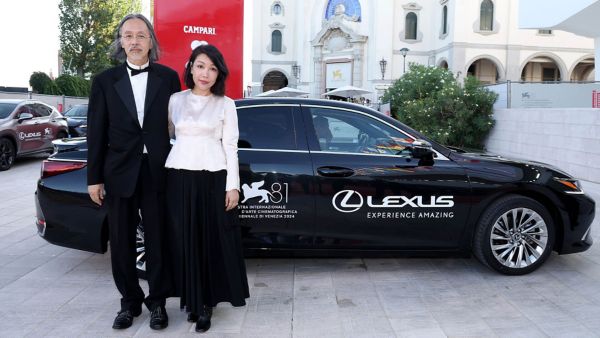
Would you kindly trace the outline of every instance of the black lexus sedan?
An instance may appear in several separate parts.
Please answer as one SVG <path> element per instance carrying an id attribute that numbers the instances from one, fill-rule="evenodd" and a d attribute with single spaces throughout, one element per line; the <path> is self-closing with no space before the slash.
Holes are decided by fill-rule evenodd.
<path id="1" fill-rule="evenodd" d="M 553 250 L 561 254 L 585 251 L 592 245 L 590 226 L 594 218 L 595 202 L 583 192 L 578 181 L 563 171 L 542 163 L 517 161 L 484 154 L 467 153 L 440 145 L 402 123 L 363 106 L 335 101 L 291 98 L 266 98 L 236 100 L 240 128 L 239 159 L 241 183 L 240 214 L 244 244 L 247 254 L 257 253 L 323 256 L 340 255 L 370 255 L 374 252 L 396 255 L 432 253 L 436 255 L 450 254 L 464 256 L 472 253 L 484 264 L 501 273 L 513 275 L 526 274 L 539 267 Z M 105 209 L 94 205 L 88 197 L 86 183 L 86 139 L 66 139 L 55 142 L 56 152 L 43 163 L 36 196 L 38 232 L 47 241 L 62 246 L 101 253 L 107 250 L 108 229 Z M 143 247 L 143 226 L 139 225 L 139 269 L 144 270 Z"/>
<path id="2" fill-rule="evenodd" d="M 86 136 L 87 132 L 87 118 L 88 104 L 80 104 L 78 105 L 74 105 L 63 114 L 67 119 L 69 134 L 72 137 L 77 137 Z"/>

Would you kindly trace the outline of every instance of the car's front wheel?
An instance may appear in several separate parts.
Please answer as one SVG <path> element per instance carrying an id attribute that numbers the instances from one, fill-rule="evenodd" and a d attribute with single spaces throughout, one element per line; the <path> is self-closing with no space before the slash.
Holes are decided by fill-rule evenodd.
<path id="1" fill-rule="evenodd" d="M 16 154 L 16 150 L 14 144 L 9 139 L 5 138 L 0 138 L 0 171 L 2 171 L 10 169 L 14 162 Z"/>
<path id="2" fill-rule="evenodd" d="M 484 264 L 501 273 L 509 275 L 521 275 L 529 273 L 540 267 L 549 256 L 553 248 L 555 236 L 555 228 L 552 218 L 546 208 L 538 202 L 530 198 L 514 195 L 510 195 L 502 198 L 493 203 L 483 214 L 479 222 L 475 233 L 473 247 L 475 256 Z"/>

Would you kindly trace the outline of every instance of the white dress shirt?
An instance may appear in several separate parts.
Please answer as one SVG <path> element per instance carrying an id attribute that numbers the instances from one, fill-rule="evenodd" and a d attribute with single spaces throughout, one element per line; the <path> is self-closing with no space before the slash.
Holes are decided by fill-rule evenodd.
<path id="1" fill-rule="evenodd" d="M 213 95 L 203 96 L 193 94 L 190 89 L 173 94 L 170 99 L 169 106 L 169 131 L 172 138 L 176 136 L 176 141 L 167 159 L 165 167 L 177 169 L 217 171 L 225 169 L 227 171 L 226 190 L 239 189 L 239 178 L 238 149 L 237 144 L 239 135 L 237 115 L 234 101 L 226 96 L 221 97 Z"/>
<path id="2" fill-rule="evenodd" d="M 131 71 L 128 67 L 127 69 L 134 96 L 135 103 L 137 114 L 138 120 L 141 127 L 143 127 L 144 114 L 146 93 L 148 77 L 148 72 L 140 73 L 134 76 L 131 76 Z M 127 64 L 132 68 L 137 69 L 143 69 L 149 66 L 149 62 L 148 62 L 141 66 L 134 65 L 127 60 Z M 144 145 L 143 153 L 147 153 L 146 145 Z"/>

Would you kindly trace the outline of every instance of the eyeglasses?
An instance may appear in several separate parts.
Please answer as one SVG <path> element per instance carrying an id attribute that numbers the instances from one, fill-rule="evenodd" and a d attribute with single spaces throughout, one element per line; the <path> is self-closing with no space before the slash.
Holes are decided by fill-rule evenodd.
<path id="1" fill-rule="evenodd" d="M 122 36 L 121 37 L 121 38 L 128 42 L 132 41 L 135 39 L 137 41 L 143 41 L 149 38 L 149 37 L 140 34 L 140 35 L 127 34 Z"/>

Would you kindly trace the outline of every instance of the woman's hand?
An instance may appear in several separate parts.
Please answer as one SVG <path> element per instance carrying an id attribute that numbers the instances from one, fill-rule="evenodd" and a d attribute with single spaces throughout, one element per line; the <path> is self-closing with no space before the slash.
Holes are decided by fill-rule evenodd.
<path id="1" fill-rule="evenodd" d="M 226 211 L 229 211 L 238 206 L 239 196 L 239 191 L 235 189 L 226 192 L 225 201 L 225 205 Z"/>

